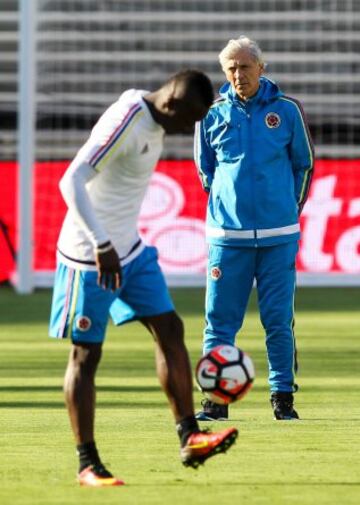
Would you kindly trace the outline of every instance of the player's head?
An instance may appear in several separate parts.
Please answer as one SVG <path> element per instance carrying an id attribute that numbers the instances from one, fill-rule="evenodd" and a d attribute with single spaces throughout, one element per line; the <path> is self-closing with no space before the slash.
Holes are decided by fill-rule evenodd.
<path id="1" fill-rule="evenodd" d="M 174 75 L 156 92 L 150 95 L 152 103 L 154 107 L 153 114 L 154 118 L 164 129 L 166 133 L 191 133 L 196 122 L 204 118 L 214 99 L 214 94 L 212 85 L 210 80 L 203 72 L 196 70 L 189 69 L 179 72 Z"/>
<path id="2" fill-rule="evenodd" d="M 256 94 L 259 87 L 259 80 L 265 68 L 265 62 L 259 45 L 254 41 L 245 36 L 242 36 L 237 39 L 231 39 L 219 54 L 219 61 L 227 79 L 241 99 L 246 99 Z"/>

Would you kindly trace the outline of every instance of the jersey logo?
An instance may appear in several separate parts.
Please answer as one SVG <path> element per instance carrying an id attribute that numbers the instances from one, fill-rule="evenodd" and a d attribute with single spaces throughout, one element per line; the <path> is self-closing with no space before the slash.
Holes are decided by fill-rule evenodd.
<path id="1" fill-rule="evenodd" d="M 271 112 L 267 114 L 265 118 L 265 123 L 268 128 L 277 128 L 279 127 L 281 123 L 281 119 L 279 115 L 278 114 L 274 112 Z"/>
<path id="2" fill-rule="evenodd" d="M 79 316 L 76 321 L 76 326 L 80 331 L 85 332 L 89 330 L 92 324 L 91 320 L 89 317 L 85 316 Z"/>
<path id="3" fill-rule="evenodd" d="M 213 267 L 212 269 L 211 267 L 210 275 L 213 280 L 217 281 L 222 275 L 222 273 L 219 267 Z"/>
<path id="4" fill-rule="evenodd" d="M 141 154 L 145 154 L 149 151 L 149 147 L 148 144 L 145 144 L 141 152 Z"/>

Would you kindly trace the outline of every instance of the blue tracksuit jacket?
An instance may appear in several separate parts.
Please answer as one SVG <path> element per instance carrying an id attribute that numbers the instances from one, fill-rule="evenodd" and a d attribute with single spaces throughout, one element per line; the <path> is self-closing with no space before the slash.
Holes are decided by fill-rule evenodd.
<path id="1" fill-rule="evenodd" d="M 313 147 L 302 109 L 298 101 L 284 95 L 275 83 L 265 77 L 261 77 L 259 90 L 255 96 L 245 102 L 240 101 L 230 84 L 226 83 L 220 90 L 220 98 L 213 104 L 204 120 L 197 124 L 195 136 L 195 160 L 204 189 L 209 192 L 206 234 L 208 242 L 219 245 L 250 246 L 268 246 L 299 240 L 300 232 L 298 217 L 305 202 L 310 184 L 313 167 Z"/>

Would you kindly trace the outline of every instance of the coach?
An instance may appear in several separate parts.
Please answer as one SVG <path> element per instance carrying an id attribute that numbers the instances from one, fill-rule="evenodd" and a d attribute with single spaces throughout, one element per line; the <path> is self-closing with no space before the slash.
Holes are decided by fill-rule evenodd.
<path id="1" fill-rule="evenodd" d="M 275 419 L 283 420 L 299 418 L 293 407 L 293 393 L 297 388 L 295 383 L 296 351 L 293 328 L 294 324 L 295 262 L 300 235 L 299 216 L 308 194 L 313 168 L 313 148 L 302 109 L 298 101 L 283 94 L 275 83 L 263 76 L 265 65 L 259 45 L 245 36 L 230 41 L 218 56 L 227 81 L 220 90 L 220 96 L 210 109 L 207 115 L 197 126 L 195 138 L 195 159 L 204 190 L 209 192 L 206 234 L 209 245 L 206 303 L 206 326 L 204 334 L 204 354 L 219 344 L 234 344 L 236 334 L 242 325 L 253 283 L 256 279 L 260 316 L 266 333 L 271 401 Z M 196 415 L 199 420 L 224 419 L 228 417 L 227 407 L 203 401 L 203 410 Z"/>

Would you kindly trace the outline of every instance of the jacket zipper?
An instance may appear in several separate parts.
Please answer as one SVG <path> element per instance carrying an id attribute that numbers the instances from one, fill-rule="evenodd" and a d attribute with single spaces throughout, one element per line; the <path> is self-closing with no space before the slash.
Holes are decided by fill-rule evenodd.
<path id="1" fill-rule="evenodd" d="M 244 107 L 248 124 L 248 147 L 247 152 L 251 154 L 250 160 L 251 176 L 252 185 L 251 183 L 252 203 L 253 210 L 254 230 L 254 246 L 258 248 L 258 242 L 256 222 L 256 215 L 255 192 L 255 175 L 253 171 L 252 164 L 252 148 L 251 150 L 252 142 L 252 132 L 251 128 L 252 118 L 246 104 L 245 103 Z"/>

